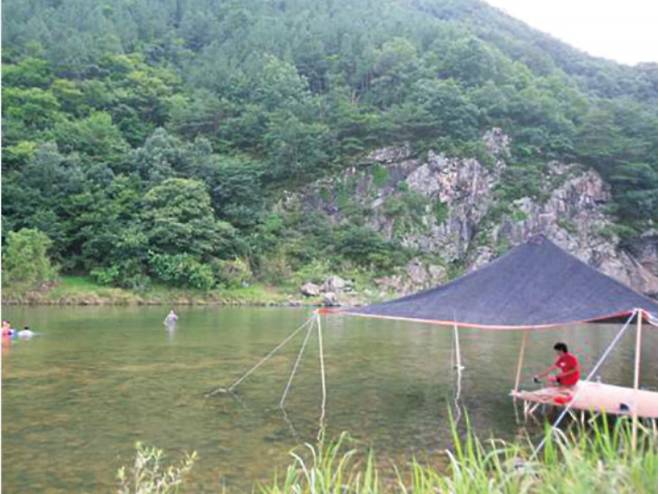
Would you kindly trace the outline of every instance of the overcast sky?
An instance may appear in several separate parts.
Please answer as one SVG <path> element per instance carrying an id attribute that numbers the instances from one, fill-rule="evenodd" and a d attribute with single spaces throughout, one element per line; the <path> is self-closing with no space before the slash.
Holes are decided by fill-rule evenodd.
<path id="1" fill-rule="evenodd" d="M 640 62 L 658 62 L 658 0 L 484 0 L 512 16 L 573 46 L 593 55 L 615 60 L 622 63 L 633 64 Z"/>

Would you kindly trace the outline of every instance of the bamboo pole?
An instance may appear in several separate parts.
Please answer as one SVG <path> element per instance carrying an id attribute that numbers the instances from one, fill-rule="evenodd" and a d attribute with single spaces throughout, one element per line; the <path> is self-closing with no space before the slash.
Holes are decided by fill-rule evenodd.
<path id="1" fill-rule="evenodd" d="M 637 446 L 638 416 L 638 412 L 637 410 L 639 399 L 640 366 L 641 352 L 641 343 L 643 311 L 638 308 L 637 313 L 636 340 L 635 353 L 634 384 L 634 404 L 632 412 L 632 450 L 635 451 Z"/>
<path id="2" fill-rule="evenodd" d="M 457 373 L 456 389 L 454 403 L 455 401 L 455 424 L 458 424 L 461 419 L 462 414 L 459 402 L 461 395 L 462 373 L 463 369 L 461 355 L 458 326 L 457 326 L 456 321 L 453 325 L 453 329 L 455 345 L 456 361 L 455 369 Z"/>
<path id="3" fill-rule="evenodd" d="M 320 429 L 318 432 L 318 438 L 320 438 L 324 431 L 324 423 L 326 411 L 326 402 L 327 398 L 325 370 L 323 346 L 323 339 L 321 323 L 321 316 L 319 311 L 316 316 L 319 350 L 319 354 L 321 374 L 322 400 L 320 422 Z"/>
<path id="4" fill-rule="evenodd" d="M 515 380 L 514 391 L 518 393 L 520 383 L 522 366 L 523 366 L 524 357 L 525 349 L 526 344 L 528 335 L 528 329 L 524 330 L 524 331 L 518 359 L 516 374 Z"/>
<path id="5" fill-rule="evenodd" d="M 458 328 L 456 324 L 453 324 L 453 331 L 455 346 L 456 358 L 456 362 L 455 367 L 460 374 L 462 369 L 463 369 L 461 361 L 461 356 L 459 336 Z"/>

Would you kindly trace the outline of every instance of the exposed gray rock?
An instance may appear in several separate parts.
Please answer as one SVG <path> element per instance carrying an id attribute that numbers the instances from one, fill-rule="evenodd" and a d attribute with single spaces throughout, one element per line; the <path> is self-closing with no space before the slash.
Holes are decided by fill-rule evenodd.
<path id="1" fill-rule="evenodd" d="M 540 204 L 526 197 L 513 204 L 521 214 L 522 219 L 514 219 L 508 215 L 493 229 L 493 238 L 496 245 L 513 246 L 523 242 L 532 235 L 543 233 L 563 248 L 580 259 L 619 281 L 647 294 L 658 293 L 658 273 L 643 265 L 628 252 L 619 247 L 619 239 L 603 234 L 604 228 L 610 225 L 611 220 L 604 211 L 603 207 L 611 198 L 609 187 L 596 172 L 590 170 L 568 179 L 559 187 L 555 189 L 546 203 Z M 480 248 L 472 267 L 480 266 L 495 257 L 493 250 L 486 248 Z M 561 165 L 555 165 L 563 173 L 568 169 Z M 644 246 L 643 252 L 651 252 L 651 247 Z"/>
<path id="2" fill-rule="evenodd" d="M 406 286 L 401 275 L 394 275 L 378 278 L 374 280 L 377 286 L 380 291 L 380 297 L 385 296 L 387 292 L 403 294 L 407 293 L 406 292 Z"/>
<path id="3" fill-rule="evenodd" d="M 339 293 L 350 290 L 352 284 L 337 275 L 333 275 L 326 279 L 322 286 L 321 290 L 324 292 L 332 292 Z"/>
<path id="4" fill-rule="evenodd" d="M 404 294 L 412 293 L 420 289 L 429 288 L 440 284 L 447 281 L 447 272 L 445 268 L 439 265 L 427 264 L 418 259 L 413 259 L 406 265 L 401 273 L 389 276 L 378 278 L 375 282 L 380 290 L 386 291 L 391 293 Z"/>
<path id="5" fill-rule="evenodd" d="M 374 151 L 367 156 L 366 161 L 393 164 L 399 163 L 408 159 L 411 157 L 411 151 L 408 145 L 404 145 L 406 146 L 381 148 Z"/>
<path id="6" fill-rule="evenodd" d="M 489 153 L 497 157 L 506 158 L 510 156 L 510 138 L 499 128 L 494 128 L 484 133 L 483 137 L 483 141 Z"/>
<path id="7" fill-rule="evenodd" d="M 418 260 L 412 260 L 407 264 L 406 269 L 406 273 L 409 280 L 414 286 L 425 286 L 428 281 L 428 273 L 424 265 Z"/>
<path id="8" fill-rule="evenodd" d="M 300 289 L 301 294 L 307 297 L 312 297 L 319 296 L 320 294 L 320 286 L 310 282 L 308 282 L 303 285 Z"/>
<path id="9" fill-rule="evenodd" d="M 440 251 L 445 259 L 450 261 L 463 258 L 475 233 L 475 226 L 481 221 L 493 202 L 492 189 L 499 179 L 505 164 L 499 160 L 493 169 L 488 169 L 473 159 L 450 158 L 430 151 L 425 161 L 406 160 L 402 165 L 403 172 L 398 171 L 409 190 L 427 198 L 429 207 L 418 222 L 423 225 L 423 231 L 404 232 L 399 239 L 404 246 L 428 252 Z M 391 239 L 395 237 L 395 218 L 391 218 L 382 207 L 388 198 L 398 194 L 395 190 L 385 191 L 371 204 L 372 212 L 369 222 L 370 226 L 382 233 L 385 238 Z M 446 217 L 441 221 L 431 212 L 440 203 L 448 211 Z"/>
<path id="10" fill-rule="evenodd" d="M 335 306 L 339 306 L 340 304 L 338 300 L 338 298 L 336 294 L 332 292 L 327 292 L 323 294 L 323 305 L 326 306 L 330 307 Z"/>
<path id="11" fill-rule="evenodd" d="M 430 285 L 432 286 L 440 284 L 447 281 L 447 270 L 442 266 L 434 265 L 430 265 L 426 268 L 428 269 Z"/>
<path id="12" fill-rule="evenodd" d="M 414 156 L 408 146 L 380 149 L 370 154 L 363 163 L 345 171 L 342 176 L 319 181 L 305 194 L 288 196 L 281 204 L 282 208 L 324 212 L 330 222 L 339 223 L 351 219 L 339 198 L 338 190 L 349 190 L 351 205 L 365 212 L 359 219 L 386 239 L 399 241 L 404 246 L 441 259 L 442 263 L 459 262 L 469 271 L 482 265 L 533 235 L 542 233 L 572 254 L 620 281 L 648 294 L 658 294 L 658 231 L 649 232 L 624 248 L 611 231 L 612 219 L 606 212 L 606 205 L 611 199 L 609 187 L 596 172 L 575 164 L 549 162 L 540 200 L 525 196 L 511 204 L 508 212 L 493 214 L 495 207 L 500 208 L 495 193 L 509 156 L 510 139 L 498 128 L 484 133 L 483 141 L 494 162 L 485 165 L 474 159 L 457 158 L 430 151 L 425 157 Z M 438 264 L 429 265 L 415 258 L 393 274 L 376 280 L 380 290 L 407 293 L 445 281 L 448 273 Z M 414 209 L 414 218 L 400 218 L 392 204 L 411 198 L 423 207 Z M 386 169 L 386 176 L 376 182 L 371 170 L 373 166 Z M 322 289 L 335 294 L 347 288 L 333 283 Z"/>
<path id="13" fill-rule="evenodd" d="M 629 252 L 634 256 L 641 265 L 655 275 L 658 276 L 658 230 L 654 229 L 646 232 L 638 238 L 629 243 L 628 248 Z"/>

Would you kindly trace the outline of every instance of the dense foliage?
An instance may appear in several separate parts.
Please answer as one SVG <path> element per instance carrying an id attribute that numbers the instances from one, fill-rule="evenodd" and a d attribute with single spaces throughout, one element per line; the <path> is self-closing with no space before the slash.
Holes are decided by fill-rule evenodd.
<path id="1" fill-rule="evenodd" d="M 585 56 L 475 0 L 266 0 L 114 0 L 6 0 L 3 4 L 3 244 L 9 232 L 26 228 L 39 229 L 52 241 L 51 254 L 66 272 L 91 272 L 100 282 L 138 288 L 152 280 L 207 289 L 230 278 L 236 265 L 242 266 L 239 278 L 246 281 L 252 273 L 275 282 L 319 258 L 371 269 L 385 268 L 403 259 L 405 251 L 359 225 L 330 225 L 317 218 L 279 217 L 269 207 L 286 191 L 343 168 L 375 146 L 409 142 L 418 149 L 433 147 L 454 154 L 479 155 L 481 132 L 497 125 L 513 137 L 512 167 L 531 177 L 549 159 L 576 160 L 595 167 L 613 186 L 615 214 L 631 234 L 658 220 L 658 66 L 651 64 L 627 67 Z"/>
<path id="2" fill-rule="evenodd" d="M 3 268 L 5 282 L 17 286 L 23 286 L 27 288 L 35 288 L 52 280 L 56 273 L 56 268 L 52 266 L 46 250 L 51 246 L 51 242 L 45 234 L 35 229 L 22 229 L 17 232 L 10 232 L 4 249 Z"/>

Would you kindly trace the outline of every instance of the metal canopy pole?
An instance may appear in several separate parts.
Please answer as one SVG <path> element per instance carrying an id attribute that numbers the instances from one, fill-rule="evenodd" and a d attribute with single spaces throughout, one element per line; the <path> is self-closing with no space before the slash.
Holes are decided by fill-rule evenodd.
<path id="1" fill-rule="evenodd" d="M 521 345 L 518 360 L 516 374 L 514 389 L 515 392 L 518 392 L 520 383 L 522 366 L 523 366 L 524 357 L 525 349 L 526 344 L 528 335 L 528 331 L 526 328 L 524 331 Z"/>
<path id="2" fill-rule="evenodd" d="M 637 308 L 636 344 L 635 349 L 634 387 L 634 404 L 632 412 L 632 450 L 635 451 L 637 446 L 638 414 L 639 392 L 640 370 L 641 348 L 642 321 L 643 317 L 643 311 Z"/>

